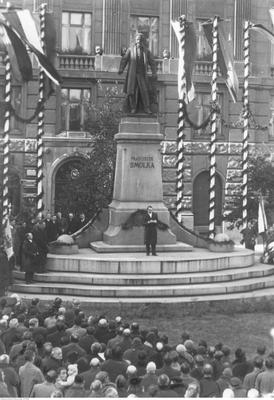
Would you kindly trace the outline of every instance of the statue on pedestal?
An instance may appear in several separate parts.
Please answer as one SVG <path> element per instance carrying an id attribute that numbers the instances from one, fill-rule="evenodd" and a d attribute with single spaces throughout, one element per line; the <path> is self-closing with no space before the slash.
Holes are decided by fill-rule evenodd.
<path id="1" fill-rule="evenodd" d="M 124 86 L 124 91 L 127 95 L 126 104 L 126 110 L 132 114 L 141 113 L 151 114 L 154 112 L 155 104 L 157 104 L 155 83 L 157 78 L 156 73 L 156 64 L 152 55 L 145 43 L 144 35 L 141 33 L 137 33 L 135 42 L 132 46 L 128 48 L 126 52 L 122 57 L 118 73 L 121 74 L 128 64 L 127 74 Z M 148 77 L 148 69 L 149 65 L 151 70 L 152 76 Z"/>

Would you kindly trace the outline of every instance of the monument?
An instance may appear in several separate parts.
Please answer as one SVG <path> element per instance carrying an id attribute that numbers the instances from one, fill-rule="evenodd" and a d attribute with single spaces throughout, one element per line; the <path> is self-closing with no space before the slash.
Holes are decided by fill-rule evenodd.
<path id="1" fill-rule="evenodd" d="M 120 120 L 119 131 L 115 136 L 117 143 L 117 149 L 116 166 L 113 198 L 109 208 L 109 225 L 103 236 L 103 242 L 92 242 L 90 246 L 98 252 L 125 251 L 145 251 L 144 240 L 144 227 L 142 221 L 142 210 L 146 210 L 147 206 L 151 205 L 158 216 L 162 229 L 158 229 L 158 235 L 157 248 L 171 251 L 175 251 L 182 248 L 169 228 L 169 222 L 170 214 L 163 202 L 162 173 L 162 161 L 160 144 L 163 139 L 160 129 L 160 125 L 154 113 L 156 105 L 155 83 L 156 79 L 156 66 L 152 55 L 145 45 L 143 34 L 137 34 L 136 41 L 126 52 L 122 58 L 119 71 L 120 75 L 128 66 L 124 89 L 126 94 L 125 109 L 128 115 Z M 148 66 L 151 70 L 151 77 L 148 73 Z"/>

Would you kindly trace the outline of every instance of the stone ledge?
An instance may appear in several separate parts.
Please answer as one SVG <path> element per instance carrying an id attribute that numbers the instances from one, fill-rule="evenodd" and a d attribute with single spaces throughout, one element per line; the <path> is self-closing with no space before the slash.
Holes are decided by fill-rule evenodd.
<path id="1" fill-rule="evenodd" d="M 91 248 L 98 253 L 131 253 L 140 252 L 145 253 L 145 245 L 111 245 L 101 241 L 89 243 Z M 157 245 L 157 251 L 162 252 L 188 252 L 193 250 L 193 247 L 187 244 L 180 242 L 175 243 L 177 244 L 167 244 L 165 245 L 161 244 Z M 151 258 L 155 258 L 152 255 Z"/>

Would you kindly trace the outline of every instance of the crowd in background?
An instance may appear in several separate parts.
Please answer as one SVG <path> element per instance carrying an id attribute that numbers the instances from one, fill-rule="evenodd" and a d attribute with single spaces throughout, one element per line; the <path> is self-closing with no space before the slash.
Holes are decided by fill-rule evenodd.
<path id="1" fill-rule="evenodd" d="M 45 271 L 45 267 L 47 256 L 49 249 L 49 243 L 56 241 L 59 236 L 65 234 L 71 235 L 86 225 L 88 221 L 84 213 L 81 213 L 77 216 L 70 212 L 67 217 L 62 216 L 60 211 L 55 215 L 47 214 L 44 219 L 40 214 L 34 219 L 18 223 L 14 220 L 11 221 L 11 230 L 14 255 L 8 262 L 5 250 L 4 245 L 0 243 L 0 273 L 3 278 L 0 284 L 0 296 L 2 296 L 7 288 L 12 282 L 12 271 L 15 266 L 25 272 L 25 277 L 26 283 L 32 283 L 33 273 L 41 273 Z"/>
<path id="2" fill-rule="evenodd" d="M 171 397 L 241 397 L 256 397 L 271 396 L 274 389 L 274 354 L 261 345 L 254 351 L 254 355 L 248 360 L 243 349 L 239 348 L 234 352 L 226 345 L 220 342 L 213 346 L 202 340 L 195 342 L 189 332 L 184 331 L 176 344 L 170 344 L 168 336 L 160 333 L 156 326 L 145 330 L 136 322 L 124 320 L 119 316 L 108 319 L 106 315 L 87 315 L 78 301 L 65 302 L 59 297 L 47 305 L 40 305 L 39 299 L 35 298 L 28 303 L 23 302 L 17 294 L 0 298 L 0 397 Z"/>

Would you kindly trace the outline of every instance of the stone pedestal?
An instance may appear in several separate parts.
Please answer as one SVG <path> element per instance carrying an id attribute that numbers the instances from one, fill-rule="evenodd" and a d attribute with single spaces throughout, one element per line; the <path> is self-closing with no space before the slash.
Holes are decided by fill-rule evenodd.
<path id="1" fill-rule="evenodd" d="M 156 118 L 149 116 L 129 116 L 122 119 L 120 125 L 119 132 L 115 137 L 117 144 L 117 150 L 116 167 L 113 199 L 109 207 L 109 225 L 103 236 L 103 242 L 109 245 L 135 245 L 137 246 L 144 245 L 144 226 L 135 226 L 131 229 L 124 230 L 122 226 L 132 214 L 139 209 L 145 210 L 148 205 L 152 205 L 153 209 L 158 215 L 158 219 L 169 226 L 169 212 L 163 202 L 162 175 L 162 167 L 160 147 L 160 143 L 163 139 L 163 135 L 160 132 L 160 126 Z M 176 244 L 176 236 L 168 229 L 164 231 L 158 230 L 158 244 L 169 245 Z"/>

